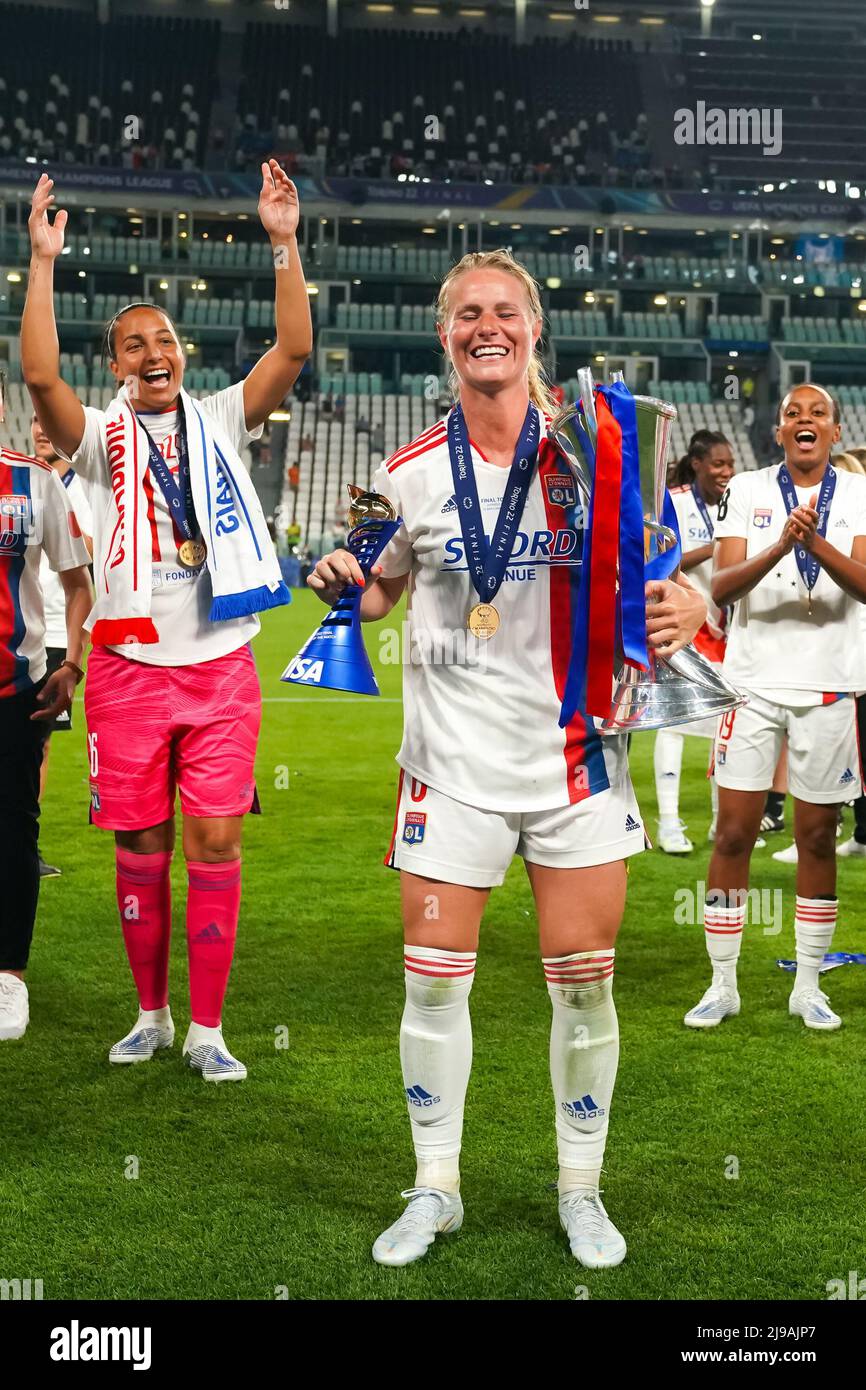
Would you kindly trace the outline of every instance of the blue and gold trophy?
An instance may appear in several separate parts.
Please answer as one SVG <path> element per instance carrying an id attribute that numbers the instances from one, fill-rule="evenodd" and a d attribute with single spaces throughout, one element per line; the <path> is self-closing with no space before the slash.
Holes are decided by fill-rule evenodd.
<path id="1" fill-rule="evenodd" d="M 360 608 L 363 589 L 357 585 L 349 585 L 343 592 L 322 623 L 281 676 L 283 682 L 369 695 L 379 695 L 380 691 L 362 638 Z M 402 523 L 388 499 L 383 495 L 366 491 L 353 484 L 348 484 L 350 503 L 348 514 L 350 529 L 345 548 L 357 559 L 365 580 Z"/>

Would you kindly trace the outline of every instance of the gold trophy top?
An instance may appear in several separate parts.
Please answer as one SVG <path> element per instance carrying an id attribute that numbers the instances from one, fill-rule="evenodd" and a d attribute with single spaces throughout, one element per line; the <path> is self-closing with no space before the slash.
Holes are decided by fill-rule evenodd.
<path id="1" fill-rule="evenodd" d="M 347 483 L 350 499 L 350 503 L 347 516 L 350 529 L 370 520 L 381 520 L 390 521 L 396 519 L 396 510 L 385 495 L 367 491 L 352 483 Z"/>

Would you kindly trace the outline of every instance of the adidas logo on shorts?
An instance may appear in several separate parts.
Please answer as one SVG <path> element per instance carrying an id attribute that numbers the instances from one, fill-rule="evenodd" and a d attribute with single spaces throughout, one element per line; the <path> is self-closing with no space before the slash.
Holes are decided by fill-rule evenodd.
<path id="1" fill-rule="evenodd" d="M 847 785 L 855 780 L 854 774 L 850 768 L 846 768 L 845 772 L 839 777 L 839 785 Z"/>
<path id="2" fill-rule="evenodd" d="M 641 828 L 640 824 L 629 814 L 627 814 L 625 825 L 626 832 L 630 832 L 638 830 Z"/>

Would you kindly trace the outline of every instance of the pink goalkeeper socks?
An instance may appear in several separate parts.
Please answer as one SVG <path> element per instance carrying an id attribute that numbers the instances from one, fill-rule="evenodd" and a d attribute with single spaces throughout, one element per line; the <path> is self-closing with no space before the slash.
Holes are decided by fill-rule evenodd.
<path id="1" fill-rule="evenodd" d="M 187 935 L 189 962 L 191 1015 L 194 1023 L 215 1028 L 220 1026 L 222 1007 L 232 963 L 241 896 L 241 860 L 224 863 L 188 862 Z"/>
<path id="2" fill-rule="evenodd" d="M 116 876 L 117 898 L 126 950 L 142 1009 L 147 1011 L 163 1008 L 168 1003 L 168 963 L 171 927 L 170 851 L 143 855 L 116 847 Z"/>

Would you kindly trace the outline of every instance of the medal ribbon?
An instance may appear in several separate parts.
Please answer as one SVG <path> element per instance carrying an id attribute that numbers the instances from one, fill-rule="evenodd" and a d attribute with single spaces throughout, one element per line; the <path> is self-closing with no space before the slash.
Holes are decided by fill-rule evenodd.
<path id="1" fill-rule="evenodd" d="M 817 534 L 824 537 L 826 533 L 830 509 L 835 489 L 837 476 L 835 469 L 828 463 L 821 482 L 817 503 L 818 521 Z M 810 552 L 795 544 L 794 552 L 798 570 L 806 588 L 810 594 L 816 583 L 820 569 L 820 563 Z M 778 482 L 788 516 L 799 504 L 794 484 L 786 465 L 783 462 L 778 474 Z"/>
<path id="2" fill-rule="evenodd" d="M 481 602 L 492 603 L 503 581 L 532 480 L 540 437 L 539 414 L 530 401 L 521 430 L 493 534 L 489 543 L 484 532 L 481 509 L 471 456 L 471 447 L 461 406 L 456 404 L 448 417 L 447 434 L 451 469 L 470 578 Z"/>
<path id="3" fill-rule="evenodd" d="M 696 482 L 692 484 L 691 489 L 695 505 L 707 530 L 710 540 L 714 539 L 714 527 L 708 509 Z"/>
<path id="4" fill-rule="evenodd" d="M 179 486 L 165 460 L 139 417 L 137 417 L 147 437 L 149 450 L 149 467 L 159 486 L 168 506 L 173 523 L 184 539 L 193 540 L 198 531 L 193 502 L 184 412 L 182 402 L 178 399 L 178 430 L 177 437 Z"/>

